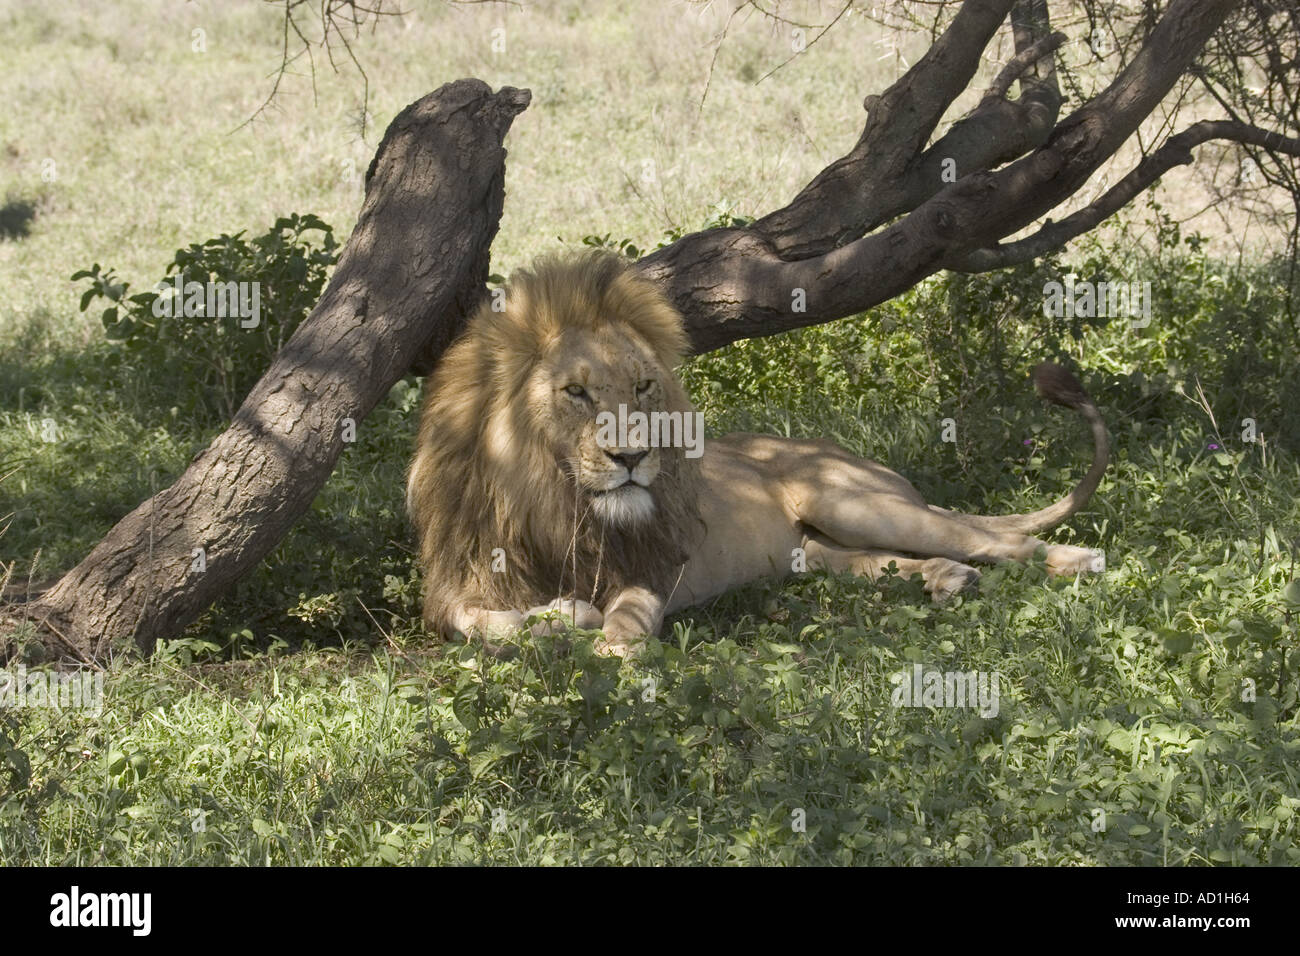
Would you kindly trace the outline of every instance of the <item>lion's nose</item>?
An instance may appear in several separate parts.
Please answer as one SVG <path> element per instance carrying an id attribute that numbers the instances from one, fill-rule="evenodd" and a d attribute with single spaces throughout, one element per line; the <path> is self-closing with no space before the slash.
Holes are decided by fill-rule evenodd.
<path id="1" fill-rule="evenodd" d="M 620 453 L 606 452 L 607 456 L 616 462 L 626 467 L 630 475 L 639 463 L 645 458 L 648 453 L 647 451 L 641 451 L 637 452 L 630 452 Z"/>

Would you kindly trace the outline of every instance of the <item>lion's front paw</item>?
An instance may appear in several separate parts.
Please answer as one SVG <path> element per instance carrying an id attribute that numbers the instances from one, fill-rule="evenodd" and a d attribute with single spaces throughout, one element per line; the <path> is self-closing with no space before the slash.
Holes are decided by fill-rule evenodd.
<path id="1" fill-rule="evenodd" d="M 645 647 L 646 635 L 644 631 L 634 625 L 630 627 L 626 617 L 612 617 L 607 623 L 594 645 L 596 652 L 604 656 L 618 656 L 626 660 L 634 659 L 639 656 Z"/>
<path id="2" fill-rule="evenodd" d="M 1047 548 L 1046 565 L 1049 572 L 1058 575 L 1085 573 L 1099 573 L 1104 571 L 1106 567 L 1105 555 L 1103 551 L 1067 545 L 1054 545 Z"/>
<path id="3" fill-rule="evenodd" d="M 631 638 L 624 636 L 613 636 L 606 634 L 595 642 L 594 647 L 597 653 L 603 656 L 617 656 L 626 660 L 631 660 L 637 658 L 645 647 L 644 637 Z"/>
<path id="4" fill-rule="evenodd" d="M 581 629 L 599 629 L 603 623 L 603 616 L 600 610 L 590 603 L 581 600 L 557 599 L 549 604 L 537 606 L 528 610 L 524 617 L 544 616 L 545 619 L 534 623 L 530 629 L 533 636 L 561 633 L 575 627 Z"/>

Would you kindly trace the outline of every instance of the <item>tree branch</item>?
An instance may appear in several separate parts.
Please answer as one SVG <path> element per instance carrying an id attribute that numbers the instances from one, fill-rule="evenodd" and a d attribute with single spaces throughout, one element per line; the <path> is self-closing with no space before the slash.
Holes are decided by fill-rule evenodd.
<path id="1" fill-rule="evenodd" d="M 785 207 L 759 219 L 752 226 L 782 258 L 800 259 L 823 253 L 856 238 L 882 221 L 881 209 L 896 208 L 899 179 L 925 145 L 946 110 L 967 86 L 978 68 L 983 51 L 1013 6 L 1015 0 L 966 0 L 949 25 L 922 58 L 880 96 L 870 100 L 868 119 L 855 147 L 847 155 L 827 166 Z"/>
<path id="2" fill-rule="evenodd" d="M 910 211 L 937 193 L 944 185 L 943 174 L 946 162 L 954 164 L 958 177 L 993 168 L 1020 157 L 1043 144 L 1058 120 L 1061 98 L 1051 55 L 1065 39 L 1063 34 L 1051 32 L 1046 0 L 1020 0 L 1011 13 L 1017 56 L 1007 65 L 974 112 L 958 121 L 908 169 L 895 206 L 879 209 L 883 222 Z M 998 88 L 1009 88 L 1012 74 L 1019 80 L 1021 95 L 1015 102 L 992 94 Z"/>
<path id="3" fill-rule="evenodd" d="M 975 172 L 952 183 L 892 226 L 821 254 L 794 261 L 783 258 L 784 250 L 757 229 L 722 229 L 693 234 L 640 260 L 636 266 L 660 285 L 685 317 L 694 350 L 706 351 L 736 340 L 809 326 L 855 314 L 893 297 L 943 267 L 1022 229 L 1071 196 L 1120 146 L 1167 93 L 1236 4 L 1236 0 L 1174 0 L 1150 34 L 1146 45 L 1103 92 L 1065 119 L 1035 152 L 995 172 Z"/>
<path id="4" fill-rule="evenodd" d="M 960 258 L 944 261 L 945 268 L 968 273 L 984 272 L 1032 260 L 1060 248 L 1077 236 L 1094 228 L 1153 185 L 1174 166 L 1191 164 L 1194 160 L 1192 148 L 1214 139 L 1228 140 L 1294 156 L 1300 156 L 1300 139 L 1290 139 L 1278 133 L 1232 121 L 1207 121 L 1195 124 L 1167 141 L 1094 202 L 1058 222 L 1049 221 L 1033 235 L 1013 242 L 975 250 Z"/>
<path id="5" fill-rule="evenodd" d="M 1054 53 L 1067 39 L 1064 33 L 1056 32 L 1040 38 L 1026 48 L 1017 53 L 1004 67 L 984 95 L 983 100 L 1005 97 L 1012 84 L 1022 76 L 1029 67 L 1045 56 Z"/>

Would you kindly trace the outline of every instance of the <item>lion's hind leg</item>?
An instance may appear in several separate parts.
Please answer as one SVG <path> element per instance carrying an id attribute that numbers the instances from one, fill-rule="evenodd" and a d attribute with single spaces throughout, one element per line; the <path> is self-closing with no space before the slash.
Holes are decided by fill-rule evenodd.
<path id="1" fill-rule="evenodd" d="M 1039 548 L 1045 548 L 1047 569 L 1056 575 L 1104 571 L 1104 556 L 1100 551 L 1068 545 L 1050 544 L 1030 535 L 987 527 L 973 518 L 930 507 L 907 480 L 878 464 L 857 458 L 834 446 L 804 456 L 788 480 L 789 496 L 798 504 L 791 517 L 840 547 L 870 551 L 877 550 L 947 558 L 954 562 L 999 563 L 1005 561 L 1028 562 Z"/>
<path id="2" fill-rule="evenodd" d="M 892 562 L 904 578 L 919 573 L 923 579 L 925 589 L 936 603 L 942 603 L 958 592 L 975 587 L 981 574 L 971 566 L 943 557 L 921 559 L 883 550 L 846 548 L 820 535 L 806 536 L 803 546 L 809 567 L 836 572 L 846 571 L 875 580 L 884 575 Z"/>

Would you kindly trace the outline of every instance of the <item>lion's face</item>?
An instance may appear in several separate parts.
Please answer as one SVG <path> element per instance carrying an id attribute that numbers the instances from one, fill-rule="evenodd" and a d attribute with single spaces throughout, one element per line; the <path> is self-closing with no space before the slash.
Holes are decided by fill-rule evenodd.
<path id="1" fill-rule="evenodd" d="M 662 454 L 645 430 L 625 427 L 621 435 L 617 424 L 637 412 L 645 414 L 666 411 L 665 399 L 670 397 L 671 373 L 661 367 L 651 349 L 629 326 L 615 323 L 598 330 L 569 329 L 550 343 L 528 382 L 528 405 L 534 412 L 534 424 L 556 456 L 556 462 L 567 479 L 573 481 L 599 521 L 628 529 L 653 519 L 656 510 L 654 482 L 661 476 Z"/>

